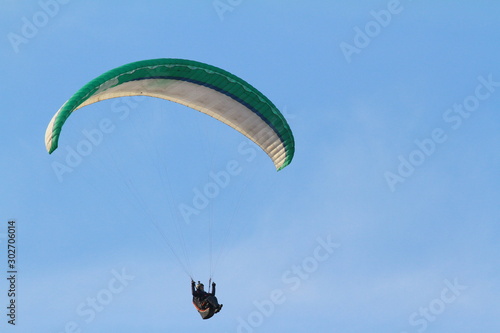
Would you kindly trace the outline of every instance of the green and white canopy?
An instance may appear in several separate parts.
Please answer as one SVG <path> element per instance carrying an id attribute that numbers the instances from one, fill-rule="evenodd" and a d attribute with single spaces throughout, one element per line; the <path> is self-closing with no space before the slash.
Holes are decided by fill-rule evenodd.
<path id="1" fill-rule="evenodd" d="M 60 134 L 63 125 L 72 112 L 87 105 L 111 98 L 138 95 L 153 96 L 182 104 L 211 116 L 239 131 L 263 149 L 272 160 L 278 171 L 290 163 L 294 154 L 294 138 L 285 118 L 270 100 L 255 88 L 240 78 L 222 69 L 206 64 L 188 60 L 176 59 L 154 59 L 131 63 L 114 69 L 103 74 L 88 83 L 75 93 L 54 115 L 47 128 L 45 138 L 46 148 L 50 154 L 57 148 Z"/>

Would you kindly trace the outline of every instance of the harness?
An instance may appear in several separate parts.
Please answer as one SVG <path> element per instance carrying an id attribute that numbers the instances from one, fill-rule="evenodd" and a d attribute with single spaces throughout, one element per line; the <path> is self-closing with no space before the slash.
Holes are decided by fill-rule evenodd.
<path id="1" fill-rule="evenodd" d="M 209 310 L 210 308 L 207 301 L 204 301 L 200 302 L 201 308 L 199 307 L 195 301 L 193 301 L 193 304 L 198 311 L 200 312 L 204 312 Z"/>

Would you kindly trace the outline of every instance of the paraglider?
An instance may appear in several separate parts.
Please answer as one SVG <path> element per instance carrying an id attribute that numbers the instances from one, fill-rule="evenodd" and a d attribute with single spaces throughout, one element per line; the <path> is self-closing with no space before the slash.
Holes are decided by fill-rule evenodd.
<path id="1" fill-rule="evenodd" d="M 207 293 L 204 289 L 204 285 L 198 281 L 195 287 L 195 282 L 191 279 L 191 287 L 193 299 L 193 303 L 196 309 L 199 313 L 203 319 L 208 319 L 221 310 L 224 304 L 219 304 L 217 299 L 215 295 L 216 286 L 215 282 L 212 282 L 212 291 Z"/>
<path id="2" fill-rule="evenodd" d="M 64 103 L 52 118 L 45 132 L 45 147 L 50 154 L 57 149 L 63 125 L 73 112 L 88 105 L 107 99 L 129 96 L 147 96 L 160 98 L 179 103 L 206 114 L 235 129 L 259 146 L 270 158 L 278 171 L 290 164 L 294 155 L 295 144 L 291 130 L 284 117 L 273 103 L 258 90 L 239 77 L 217 67 L 195 61 L 179 59 L 154 59 L 140 61 L 121 66 L 104 73 L 85 85 Z M 222 308 L 215 296 L 215 283 L 212 283 L 212 292 L 205 292 L 203 284 L 199 283 L 195 287 L 195 282 L 191 279 L 193 303 L 204 320 L 210 318 Z"/>

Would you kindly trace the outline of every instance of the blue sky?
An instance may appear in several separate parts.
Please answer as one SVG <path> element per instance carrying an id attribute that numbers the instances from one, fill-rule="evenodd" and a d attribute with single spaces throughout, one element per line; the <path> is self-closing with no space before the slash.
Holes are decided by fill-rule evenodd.
<path id="1" fill-rule="evenodd" d="M 0 204 L 0 270 L 7 276 L 6 232 L 9 219 L 17 220 L 17 315 L 15 327 L 7 323 L 8 282 L 0 281 L 1 332 L 269 332 L 498 332 L 500 198 L 500 128 L 499 3 L 492 1 L 471 2 L 410 0 L 368 1 L 168 1 L 25 1 L 1 0 L 0 30 L 4 40 L 0 44 L 2 84 Z M 268 157 L 235 131 L 199 113 L 167 101 L 152 98 L 103 101 L 77 111 L 65 125 L 58 151 L 49 156 L 44 149 L 44 131 L 53 114 L 78 88 L 105 71 L 133 61 L 157 58 L 183 58 L 208 63 L 232 72 L 258 88 L 282 110 L 294 133 L 297 150 L 292 164 L 277 174 Z M 203 322 L 190 303 L 189 278 L 178 261 L 190 264 L 188 270 L 198 280 L 208 281 L 211 255 L 220 259 L 213 271 L 223 312 Z M 229 163 L 236 163 L 238 170 L 190 223 L 172 217 L 182 204 L 193 205 L 197 191 L 214 181 L 209 175 L 227 172 Z M 71 171 L 58 176 L 54 164 L 68 165 L 71 153 L 105 122 L 110 129 L 86 156 L 72 160 Z M 212 253 L 208 238 L 209 223 L 212 227 Z"/>

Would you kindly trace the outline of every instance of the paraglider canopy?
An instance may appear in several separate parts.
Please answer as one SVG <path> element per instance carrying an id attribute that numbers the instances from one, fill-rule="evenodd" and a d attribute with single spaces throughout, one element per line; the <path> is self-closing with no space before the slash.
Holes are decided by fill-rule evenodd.
<path id="1" fill-rule="evenodd" d="M 277 170 L 281 170 L 291 162 L 294 154 L 294 139 L 289 126 L 284 117 L 271 101 L 255 88 L 239 77 L 217 67 L 195 61 L 179 59 L 152 59 L 127 64 L 104 73 L 88 83 L 75 93 L 54 115 L 47 128 L 45 138 L 46 148 L 50 154 L 57 148 L 61 130 L 65 122 L 72 112 L 87 105 L 115 97 L 142 95 L 161 98 L 182 104 L 211 116 L 239 131 L 263 149 L 272 160 Z"/>

